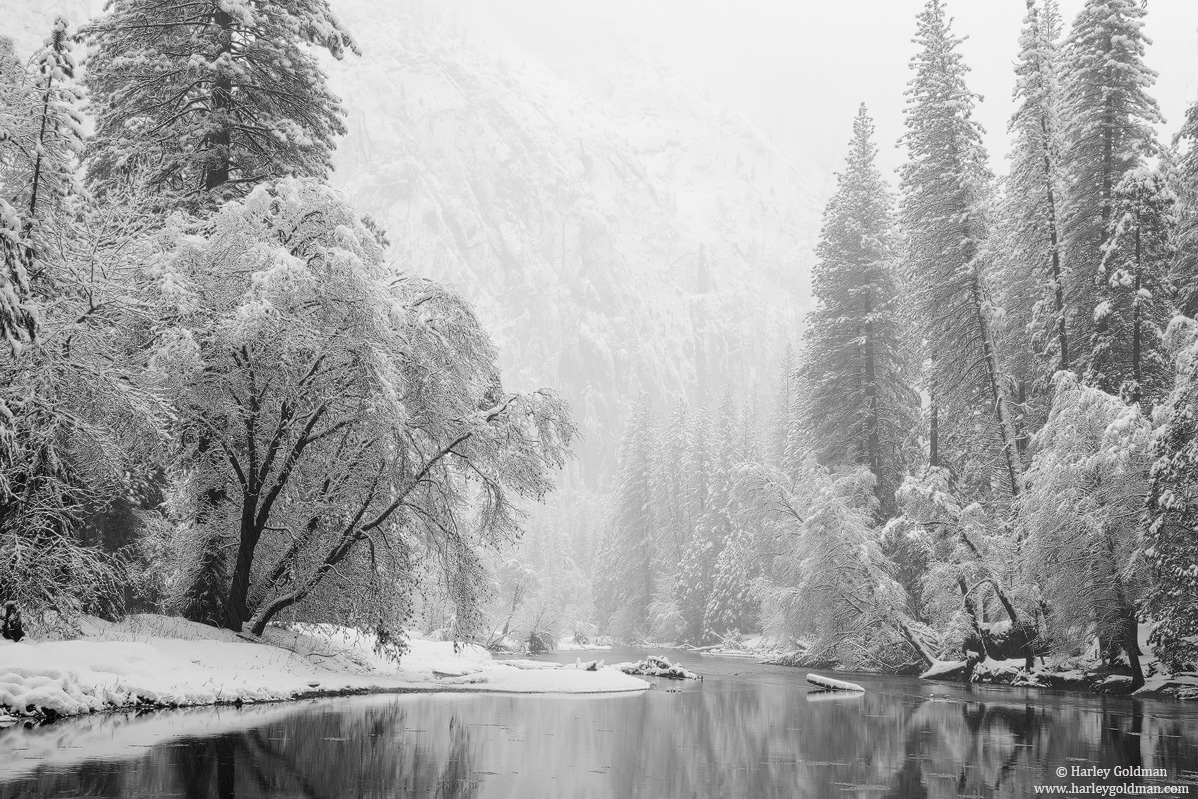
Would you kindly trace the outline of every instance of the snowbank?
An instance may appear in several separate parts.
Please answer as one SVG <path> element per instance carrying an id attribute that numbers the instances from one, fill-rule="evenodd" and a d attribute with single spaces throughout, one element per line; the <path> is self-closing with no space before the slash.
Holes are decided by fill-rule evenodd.
<path id="1" fill-rule="evenodd" d="M 262 702 L 341 693 L 464 690 L 524 693 L 542 692 L 583 693 L 634 691 L 648 688 L 648 683 L 610 669 L 588 672 L 528 668 L 526 664 L 501 664 L 480 647 L 414 639 L 398 667 L 373 652 L 373 640 L 355 631 L 311 626 L 292 631 L 271 629 L 261 642 L 226 631 L 161 616 L 134 616 L 117 625 L 88 619 L 82 639 L 69 641 L 0 643 L 0 711 L 24 715 L 77 715 L 101 710 L 146 706 L 179 706 Z"/>

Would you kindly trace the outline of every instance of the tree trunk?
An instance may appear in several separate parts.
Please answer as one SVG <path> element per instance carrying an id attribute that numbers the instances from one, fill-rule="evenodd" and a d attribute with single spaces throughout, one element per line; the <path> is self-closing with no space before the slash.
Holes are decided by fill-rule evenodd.
<path id="1" fill-rule="evenodd" d="M 983 659 L 991 658 L 992 656 L 990 652 L 985 632 L 982 626 L 976 605 L 963 578 L 958 577 L 958 586 L 962 596 L 963 607 L 971 620 L 981 646 Z"/>
<path id="2" fill-rule="evenodd" d="M 238 550 L 225 609 L 225 626 L 229 629 L 238 632 L 242 631 L 244 622 L 249 618 L 247 603 L 251 572 L 255 551 L 261 532 L 257 527 L 255 521 L 255 513 L 257 509 L 257 494 L 243 493 L 242 510 Z"/>
<path id="3" fill-rule="evenodd" d="M 933 665 L 936 659 L 935 655 L 929 651 L 919 638 L 913 632 L 907 622 L 899 618 L 894 618 L 893 623 L 905 640 L 909 643 L 925 664 L 929 668 Z"/>
<path id="4" fill-rule="evenodd" d="M 1138 641 L 1138 623 L 1133 609 L 1128 608 L 1124 613 L 1123 647 L 1128 656 L 1129 663 L 1132 673 L 1132 691 L 1138 690 L 1146 683 L 1140 659 L 1140 653 Z"/>
<path id="5" fill-rule="evenodd" d="M 1132 361 L 1132 390 L 1129 397 L 1130 404 L 1137 404 L 1141 402 L 1142 396 L 1142 334 L 1141 303 L 1140 291 L 1142 287 L 1141 238 L 1140 221 L 1138 217 L 1136 221 L 1135 244 L 1135 264 L 1136 270 L 1134 282 L 1134 294 L 1132 302 L 1133 322 Z"/>
<path id="6" fill-rule="evenodd" d="M 1050 276 L 1054 293 L 1054 300 L 1059 356 L 1058 370 L 1069 370 L 1070 361 L 1061 264 L 1060 260 L 1056 202 L 1053 176 L 1054 172 L 1051 160 L 1051 137 L 1046 119 L 1041 118 L 1041 130 L 1043 135 L 1045 176 L 1048 208 L 1047 209 L 1050 245 Z"/>
<path id="7" fill-rule="evenodd" d="M 1006 396 L 1002 388 L 992 334 L 984 314 L 981 289 L 975 274 L 971 286 L 971 296 L 978 332 L 982 342 L 983 360 L 986 368 L 988 389 L 993 409 L 994 418 L 998 428 L 999 438 L 1012 497 L 1017 498 L 1020 492 L 1019 477 L 1021 470 L 1018 454 L 1014 450 L 1014 431 Z"/>
<path id="8" fill-rule="evenodd" d="M 938 410 L 936 398 L 934 378 L 929 391 L 930 398 L 929 443 L 929 466 L 932 468 L 938 468 L 940 464 Z"/>
<path id="9" fill-rule="evenodd" d="M 232 133 L 227 114 L 231 112 L 232 104 L 232 82 L 228 76 L 222 74 L 215 79 L 211 99 L 211 112 L 213 117 L 224 117 L 216 131 L 208 137 L 208 154 L 205 165 L 203 179 L 203 190 L 210 191 L 226 183 L 230 178 Z M 232 53 L 233 16 L 223 9 L 215 11 L 214 22 L 220 29 L 221 54 L 226 55 Z"/>
<path id="10" fill-rule="evenodd" d="M 879 416 L 876 375 L 874 328 L 871 318 L 872 310 L 872 298 L 869 291 L 864 292 L 864 342 L 863 351 L 865 386 L 867 409 L 865 424 L 866 462 L 875 479 L 874 493 L 879 503 L 879 512 L 884 518 L 892 509 L 893 497 L 888 497 L 883 483 L 882 462 L 879 429 Z"/>
<path id="11" fill-rule="evenodd" d="M 1031 438 L 1026 425 L 1027 403 L 1027 387 L 1025 381 L 1019 380 L 1017 384 L 1017 404 L 1020 410 L 1014 419 L 1016 450 L 1020 458 L 1021 464 L 1026 455 Z"/>

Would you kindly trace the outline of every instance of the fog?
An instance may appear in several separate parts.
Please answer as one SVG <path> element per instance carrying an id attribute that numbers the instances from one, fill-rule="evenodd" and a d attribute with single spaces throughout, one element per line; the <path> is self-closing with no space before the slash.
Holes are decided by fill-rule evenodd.
<path id="1" fill-rule="evenodd" d="M 859 103 L 867 103 L 877 122 L 880 164 L 889 172 L 900 163 L 904 155 L 898 147 L 916 16 L 923 0 L 850 0 L 843 2 L 772 0 L 595 0 L 565 3 L 554 0 L 496 0 L 495 6 L 514 29 L 562 40 L 593 37 L 595 23 L 636 36 L 660 59 L 712 99 L 744 114 L 799 165 L 810 164 L 824 177 L 839 168 L 852 117 Z M 996 170 L 1002 172 L 1008 148 L 1006 131 L 1012 107 L 1013 63 L 1025 8 L 1020 1 L 956 0 L 947 4 L 957 35 L 968 39 L 962 46 L 966 62 L 972 69 L 970 88 L 983 97 L 976 116 L 987 131 L 987 145 Z M 1172 136 L 1187 104 L 1198 96 L 1198 4 L 1185 0 L 1151 0 L 1145 32 L 1155 42 L 1147 55 L 1147 64 L 1161 74 L 1154 93 L 1167 120 L 1162 137 Z M 1084 4 L 1082 0 L 1060 2 L 1063 20 L 1067 26 Z"/>
<path id="2" fill-rule="evenodd" d="M 377 625 L 380 644 L 407 628 L 511 651 L 652 641 L 782 656 L 784 663 L 907 672 L 978 655 L 1008 661 L 994 681 L 1031 679 L 1036 660 L 1109 669 L 1121 647 L 1129 691 L 1160 674 L 1136 626 L 1152 618 L 1167 668 L 1194 670 L 1196 503 L 1175 501 L 1198 481 L 1198 118 L 1192 116 L 1175 164 L 1159 157 L 1198 96 L 1198 7 L 1193 0 L 1152 0 L 1145 33 L 1155 41 L 1141 63 L 1136 0 L 1088 0 L 1077 44 L 1057 50 L 1047 29 L 1019 54 L 1026 2 L 702 0 L 118 0 L 0 0 L 0 328 L 0 606 L 10 572 L 24 606 L 116 607 L 135 585 L 146 607 L 261 635 L 274 620 Z M 1008 132 L 1017 57 L 1030 75 L 1064 77 L 1028 87 L 1015 153 Z M 910 150 L 900 144 L 912 74 L 920 87 Z M 911 69 L 917 16 L 924 21 L 918 74 Z M 71 30 L 104 13 L 76 50 Z M 1066 32 L 1084 0 L 1060 3 Z M 88 588 L 69 565 L 95 562 Z"/>

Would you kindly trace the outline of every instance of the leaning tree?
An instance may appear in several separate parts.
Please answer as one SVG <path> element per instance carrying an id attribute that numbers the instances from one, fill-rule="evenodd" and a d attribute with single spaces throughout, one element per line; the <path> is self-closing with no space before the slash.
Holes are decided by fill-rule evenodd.
<path id="1" fill-rule="evenodd" d="M 259 634 L 282 611 L 394 631 L 405 621 L 416 567 L 438 562 L 461 611 L 476 610 L 480 580 L 479 548 L 517 535 L 517 497 L 540 498 L 551 488 L 551 471 L 562 465 L 574 431 L 563 402 L 550 392 L 509 393 L 500 384 L 495 351 L 466 302 L 437 284 L 387 268 L 376 240 L 336 192 L 311 180 L 287 179 L 223 207 L 202 236 L 174 230 L 173 241 L 155 272 L 158 346 L 152 362 L 178 418 L 174 439 L 180 474 L 170 503 L 177 520 L 172 549 L 180 554 L 175 602 L 189 617 Z"/>

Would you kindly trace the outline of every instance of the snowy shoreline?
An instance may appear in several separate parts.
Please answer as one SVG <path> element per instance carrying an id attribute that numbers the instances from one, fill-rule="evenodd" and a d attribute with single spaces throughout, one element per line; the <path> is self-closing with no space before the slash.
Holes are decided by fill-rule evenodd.
<path id="1" fill-rule="evenodd" d="M 647 690 L 649 683 L 610 668 L 589 672 L 553 664 L 519 660 L 497 661 L 479 646 L 413 639 L 398 665 L 375 653 L 373 639 L 356 631 L 311 625 L 291 630 L 271 628 L 261 641 L 175 618 L 143 614 L 115 624 L 89 618 L 82 622 L 80 639 L 31 643 L 0 642 L 0 721 L 43 720 L 108 711 L 274 703 L 317 698 L 371 694 L 452 692 L 598 694 Z"/>

